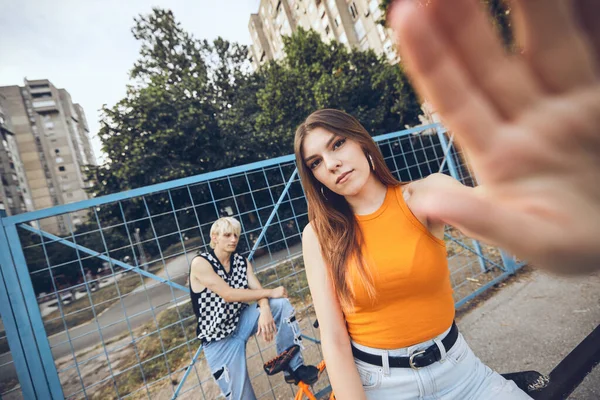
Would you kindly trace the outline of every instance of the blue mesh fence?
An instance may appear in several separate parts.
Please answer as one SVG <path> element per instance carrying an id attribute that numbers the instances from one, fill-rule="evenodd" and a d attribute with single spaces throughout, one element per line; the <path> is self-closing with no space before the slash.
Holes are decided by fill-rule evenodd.
<path id="1" fill-rule="evenodd" d="M 194 398 L 213 399 L 220 396 L 195 336 L 195 319 L 190 303 L 187 283 L 190 262 L 195 253 L 208 249 L 210 225 L 220 216 L 232 216 L 241 221 L 242 231 L 238 251 L 251 260 L 263 285 L 267 287 L 286 286 L 306 340 L 304 354 L 307 362 L 316 364 L 322 359 L 318 330 L 313 327 L 315 318 L 301 254 L 301 232 L 308 221 L 306 200 L 296 172 L 293 155 L 279 158 L 201 175 L 77 203 L 5 218 L 2 223 L 11 257 L 2 259 L 2 268 L 11 276 L 3 276 L 3 282 L 23 294 L 23 300 L 12 300 L 2 311 L 2 319 L 10 309 L 15 328 L 0 334 L 0 395 L 4 399 L 31 392 L 70 399 L 89 398 Z M 472 186 L 475 181 L 460 151 L 439 125 L 432 125 L 376 137 L 389 169 L 402 181 L 416 180 L 441 170 Z M 457 306 L 462 304 L 514 271 L 517 265 L 512 259 L 498 250 L 467 238 L 451 227 L 446 232 L 449 263 Z M 275 346 L 253 337 L 247 347 L 247 360 L 253 386 L 258 397 L 268 399 L 293 398 L 293 388 L 285 383 L 281 376 L 268 377 L 261 365 L 275 355 Z M 30 333 L 21 340 L 31 347 L 8 351 L 6 336 L 26 331 Z M 326 373 L 315 386 L 316 392 L 328 386 Z M 66 229 L 47 229 L 57 217 Z M 27 321 L 16 316 L 27 312 Z M 41 371 L 41 377 L 33 376 L 33 371 Z"/>

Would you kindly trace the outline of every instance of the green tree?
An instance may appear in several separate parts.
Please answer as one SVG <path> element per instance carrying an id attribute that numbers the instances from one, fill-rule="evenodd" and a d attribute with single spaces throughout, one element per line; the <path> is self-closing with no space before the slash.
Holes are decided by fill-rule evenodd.
<path id="1" fill-rule="evenodd" d="M 400 66 L 390 64 L 384 57 L 378 56 L 372 51 L 347 50 L 345 46 L 336 42 L 324 43 L 316 32 L 299 29 L 290 37 L 284 37 L 284 49 L 286 56 L 283 61 L 270 63 L 259 72 L 264 76 L 265 83 L 258 93 L 258 101 L 261 111 L 256 121 L 256 126 L 261 135 L 257 138 L 264 152 L 279 155 L 291 153 L 294 130 L 310 113 L 319 108 L 339 108 L 353 115 L 374 135 L 398 130 L 407 125 L 417 124 L 420 111 L 420 105 Z"/>
<path id="2" fill-rule="evenodd" d="M 249 66 L 246 48 L 219 38 L 212 43 L 195 39 L 176 22 L 170 10 L 154 9 L 152 14 L 136 18 L 132 31 L 135 38 L 141 42 L 140 57 L 129 74 L 133 82 L 127 88 L 127 95 L 113 107 L 103 107 L 103 115 L 99 134 L 107 161 L 99 167 L 92 167 L 90 173 L 98 184 L 92 191 L 96 196 L 179 178 L 226 167 L 235 164 L 236 160 L 223 155 L 230 145 L 221 128 L 221 115 L 226 114 L 234 99 L 236 86 L 242 84 L 247 77 L 244 69 Z"/>

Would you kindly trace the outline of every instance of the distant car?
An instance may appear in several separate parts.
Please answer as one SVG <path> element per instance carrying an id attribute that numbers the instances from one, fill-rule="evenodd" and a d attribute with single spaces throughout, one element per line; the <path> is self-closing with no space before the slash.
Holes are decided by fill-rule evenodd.
<path id="1" fill-rule="evenodd" d="M 72 291 L 65 291 L 60 293 L 61 300 L 64 305 L 69 304 L 74 300 L 73 295 L 71 292 Z"/>

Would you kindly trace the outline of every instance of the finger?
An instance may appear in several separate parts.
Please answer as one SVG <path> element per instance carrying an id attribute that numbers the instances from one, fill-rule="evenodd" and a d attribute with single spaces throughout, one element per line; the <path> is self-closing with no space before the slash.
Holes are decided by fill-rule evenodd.
<path id="1" fill-rule="evenodd" d="M 594 0 L 574 0 L 574 5 L 576 16 L 579 22 L 580 27 L 583 29 L 592 48 L 595 58 L 596 71 L 600 70 L 600 23 L 598 23 L 598 16 L 600 16 L 600 1 Z"/>
<path id="2" fill-rule="evenodd" d="M 556 0 L 513 0 L 514 27 L 517 40 L 523 49 L 524 56 L 544 87 L 551 92 L 563 92 L 575 87 L 586 86 L 595 81 L 595 61 L 590 44 L 585 37 L 583 31 L 576 24 L 572 1 Z"/>
<path id="3" fill-rule="evenodd" d="M 417 89 L 433 106 L 447 125 L 473 153 L 481 152 L 493 145 L 491 134 L 483 135 L 482 132 L 489 132 L 490 128 L 499 122 L 499 116 L 478 88 L 470 81 L 443 39 L 440 33 L 431 22 L 425 10 L 416 6 L 412 1 L 398 1 L 393 4 L 389 14 L 388 23 L 394 30 L 403 62 Z"/>
<path id="4" fill-rule="evenodd" d="M 502 116 L 510 118 L 524 110 L 540 96 L 540 90 L 535 80 L 528 72 L 523 63 L 516 59 L 508 56 L 498 35 L 493 28 L 486 13 L 477 0 L 433 0 L 427 9 L 433 21 L 459 58 L 462 65 L 469 74 L 474 83 L 478 85 L 487 96 L 490 102 L 496 106 Z"/>

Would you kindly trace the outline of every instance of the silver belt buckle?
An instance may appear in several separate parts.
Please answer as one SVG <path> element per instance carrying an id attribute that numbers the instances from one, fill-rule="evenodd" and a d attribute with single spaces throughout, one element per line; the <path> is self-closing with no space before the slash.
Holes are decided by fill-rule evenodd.
<path id="1" fill-rule="evenodd" d="M 414 363 L 414 357 L 425 353 L 425 350 L 421 350 L 410 355 L 409 360 L 409 364 L 412 369 L 417 370 L 421 368 L 421 367 L 416 366 Z"/>

